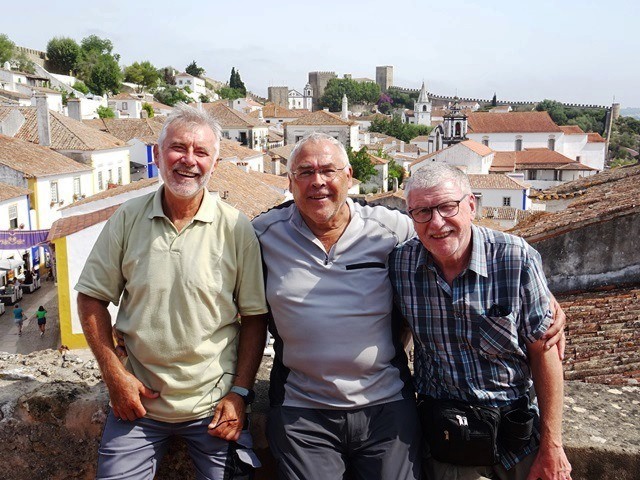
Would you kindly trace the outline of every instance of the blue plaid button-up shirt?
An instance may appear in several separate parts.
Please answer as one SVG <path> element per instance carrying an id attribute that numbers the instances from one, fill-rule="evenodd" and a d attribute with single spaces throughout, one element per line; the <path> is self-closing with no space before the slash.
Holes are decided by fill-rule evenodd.
<path id="1" fill-rule="evenodd" d="M 528 363 L 526 343 L 539 340 L 550 326 L 549 293 L 539 254 L 521 238 L 472 225 L 472 252 L 468 268 L 455 278 L 451 286 L 444 279 L 439 269 L 417 237 L 396 248 L 390 258 L 390 277 L 396 293 L 396 301 L 413 330 L 415 346 L 415 381 L 417 392 L 434 398 L 456 399 L 482 405 L 503 406 L 527 394 L 532 386 L 531 372 Z M 535 442 L 517 455 L 501 451 L 501 459 L 506 468 L 510 468 L 536 448 L 538 438 L 537 431 Z"/>

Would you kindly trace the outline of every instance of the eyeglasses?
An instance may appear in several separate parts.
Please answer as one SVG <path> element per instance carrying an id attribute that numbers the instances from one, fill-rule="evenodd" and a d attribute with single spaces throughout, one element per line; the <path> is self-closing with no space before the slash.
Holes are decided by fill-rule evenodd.
<path id="1" fill-rule="evenodd" d="M 433 207 L 418 207 L 408 211 L 409 216 L 417 223 L 426 223 L 432 220 L 433 216 L 433 211 L 436 209 L 442 218 L 448 218 L 456 216 L 459 212 L 459 204 L 470 194 L 465 194 L 460 200 L 444 202 Z"/>
<path id="2" fill-rule="evenodd" d="M 323 179 L 327 181 L 331 181 L 336 178 L 339 172 L 343 171 L 346 167 L 338 168 L 332 167 L 315 169 L 309 168 L 305 168 L 297 170 L 291 173 L 296 180 L 302 180 L 302 181 L 311 179 L 316 173 L 320 175 Z"/>

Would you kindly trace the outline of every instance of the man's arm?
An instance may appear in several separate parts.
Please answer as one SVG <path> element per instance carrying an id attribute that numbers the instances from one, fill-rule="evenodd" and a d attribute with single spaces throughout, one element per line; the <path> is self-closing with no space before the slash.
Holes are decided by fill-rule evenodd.
<path id="1" fill-rule="evenodd" d="M 527 480 L 559 480 L 570 479 L 571 466 L 567 458 L 562 445 L 563 381 L 563 375 L 562 366 L 555 347 L 546 350 L 544 340 L 541 339 L 533 343 L 528 344 L 528 355 L 536 393 L 540 410 L 541 434 L 539 451 L 529 473 Z"/>
<path id="2" fill-rule="evenodd" d="M 266 341 L 267 325 L 269 314 L 243 316 L 241 320 L 240 335 L 238 349 L 236 373 L 234 384 L 236 386 L 252 389 L 263 354 Z M 229 441 L 237 441 L 244 426 L 246 408 L 243 398 L 235 393 L 231 392 L 221 399 L 216 407 L 213 418 L 209 426 L 209 434 Z"/>
<path id="3" fill-rule="evenodd" d="M 89 345 L 100 367 L 103 379 L 108 388 L 112 410 L 115 416 L 124 420 L 134 420 L 145 415 L 146 411 L 140 400 L 140 395 L 150 398 L 156 398 L 159 394 L 147 388 L 133 375 L 126 370 L 116 354 L 112 336 L 111 317 L 107 308 L 108 302 L 96 299 L 79 292 L 78 297 L 78 310 L 83 331 Z"/>

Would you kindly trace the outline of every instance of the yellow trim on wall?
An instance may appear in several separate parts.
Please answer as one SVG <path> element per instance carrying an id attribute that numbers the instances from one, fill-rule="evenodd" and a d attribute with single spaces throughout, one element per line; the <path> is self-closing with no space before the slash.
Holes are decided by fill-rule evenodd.
<path id="1" fill-rule="evenodd" d="M 71 349 L 89 348 L 88 347 L 84 334 L 74 334 L 72 329 L 71 308 L 71 287 L 69 277 L 67 246 L 66 237 L 54 240 L 57 272 L 57 281 L 59 312 L 59 322 L 61 337 L 61 343 Z"/>
<path id="2" fill-rule="evenodd" d="M 36 225 L 32 226 L 32 228 L 40 228 L 40 218 L 38 204 L 37 179 L 33 178 L 27 180 L 28 188 L 30 192 L 30 209 L 33 209 L 35 211 L 35 215 Z"/>

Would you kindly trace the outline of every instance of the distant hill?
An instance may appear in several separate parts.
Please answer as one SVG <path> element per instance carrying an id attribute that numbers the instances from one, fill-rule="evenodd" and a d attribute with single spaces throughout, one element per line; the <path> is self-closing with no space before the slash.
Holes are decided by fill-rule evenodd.
<path id="1" fill-rule="evenodd" d="M 630 107 L 626 107 L 628 108 L 621 108 L 620 113 L 621 116 L 632 117 L 640 120 L 640 108 Z"/>

